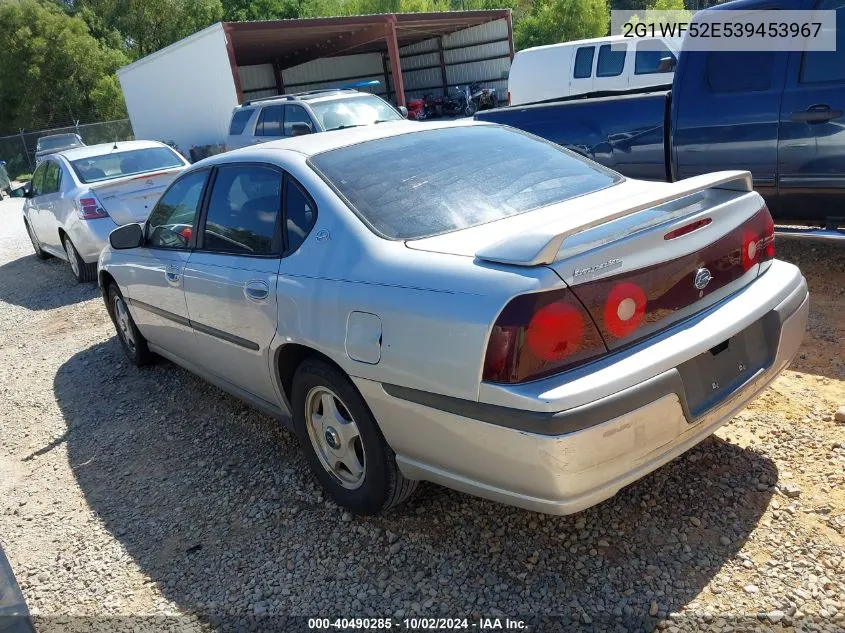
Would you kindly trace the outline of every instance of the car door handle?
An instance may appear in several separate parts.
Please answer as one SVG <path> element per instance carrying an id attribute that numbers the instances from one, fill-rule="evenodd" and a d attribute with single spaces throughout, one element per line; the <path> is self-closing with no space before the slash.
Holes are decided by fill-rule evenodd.
<path id="1" fill-rule="evenodd" d="M 809 106 L 805 111 L 797 111 L 790 114 L 790 120 L 797 122 L 818 123 L 827 122 L 836 118 L 840 118 L 843 114 L 841 110 L 832 110 L 828 104 L 817 104 Z"/>
<path id="2" fill-rule="evenodd" d="M 246 283 L 243 290 L 245 298 L 250 301 L 257 303 L 262 303 L 266 302 L 269 296 L 269 285 L 264 280 L 253 280 Z"/>
<path id="3" fill-rule="evenodd" d="M 180 281 L 180 272 L 178 267 L 173 265 L 168 265 L 165 270 L 165 277 L 169 284 L 174 285 L 179 285 Z"/>

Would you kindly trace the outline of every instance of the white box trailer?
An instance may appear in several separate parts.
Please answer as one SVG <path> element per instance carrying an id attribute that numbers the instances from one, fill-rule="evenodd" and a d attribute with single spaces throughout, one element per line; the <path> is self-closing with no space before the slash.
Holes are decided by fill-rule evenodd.
<path id="1" fill-rule="evenodd" d="M 224 144 L 233 108 L 248 100 L 283 94 L 375 80 L 381 83 L 365 89 L 401 106 L 410 98 L 443 93 L 457 85 L 476 81 L 498 89 L 504 102 L 508 74 L 513 54 L 511 10 L 502 10 L 396 14 L 235 23 L 217 23 L 117 71 L 135 137 L 172 143 L 187 156 L 194 147 Z"/>

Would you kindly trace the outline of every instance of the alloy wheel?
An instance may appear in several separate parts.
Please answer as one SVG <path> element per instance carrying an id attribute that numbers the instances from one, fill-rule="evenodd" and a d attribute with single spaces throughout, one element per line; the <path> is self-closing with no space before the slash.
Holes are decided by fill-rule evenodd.
<path id="1" fill-rule="evenodd" d="M 323 468 L 343 487 L 352 490 L 359 488 L 363 483 L 366 472 L 366 459 L 359 429 L 348 408 L 336 394 L 325 386 L 319 386 L 311 389 L 305 397 L 305 423 L 312 446 Z"/>
<path id="2" fill-rule="evenodd" d="M 135 354 L 137 347 L 131 323 L 130 316 L 123 300 L 118 294 L 113 300 L 113 311 L 118 334 L 121 339 L 131 354 Z"/>

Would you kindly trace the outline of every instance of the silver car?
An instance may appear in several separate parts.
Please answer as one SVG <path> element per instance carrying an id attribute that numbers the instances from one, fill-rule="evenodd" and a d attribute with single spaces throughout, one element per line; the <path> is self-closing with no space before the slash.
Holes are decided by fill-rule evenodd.
<path id="1" fill-rule="evenodd" d="M 398 109 L 377 96 L 352 89 L 321 89 L 311 91 L 247 101 L 233 110 L 226 146 L 230 150 L 284 138 L 393 121 L 403 121 L 408 111 L 403 107 Z"/>
<path id="2" fill-rule="evenodd" d="M 144 221 L 163 191 L 189 163 L 180 155 L 164 144 L 151 141 L 130 141 L 87 146 L 51 154 L 40 163 L 33 175 L 30 188 L 26 190 L 23 212 L 24 222 L 37 256 L 42 259 L 55 256 L 68 261 L 77 281 L 95 281 L 98 256 L 108 240 L 109 233 L 119 225 Z"/>
<path id="3" fill-rule="evenodd" d="M 470 122 L 417 125 L 384 124 L 270 143 L 209 158 L 188 169 L 168 188 L 146 223 L 116 229 L 100 259 L 99 283 L 127 357 L 138 366 L 161 354 L 275 416 L 295 430 L 314 475 L 339 504 L 359 513 L 375 513 L 406 499 L 421 479 L 540 512 L 570 514 L 602 501 L 715 432 L 784 369 L 801 344 L 808 313 L 808 286 L 797 267 L 774 259 L 773 223 L 747 172 L 719 172 L 670 184 L 633 181 L 548 142 L 510 128 Z"/>

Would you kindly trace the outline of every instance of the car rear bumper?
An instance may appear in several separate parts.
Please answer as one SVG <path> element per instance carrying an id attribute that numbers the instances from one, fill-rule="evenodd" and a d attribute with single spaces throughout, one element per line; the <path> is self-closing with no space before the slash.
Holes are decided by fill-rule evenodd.
<path id="1" fill-rule="evenodd" d="M 354 379 L 396 455 L 400 468 L 408 478 L 432 481 L 465 492 L 541 512 L 570 515 L 615 495 L 619 490 L 688 450 L 724 424 L 770 383 L 786 367 L 802 343 L 810 308 L 806 282 L 796 268 L 778 261 L 776 266 L 755 282 L 753 291 L 739 293 L 696 321 L 677 329 L 674 350 L 685 340 L 707 340 L 713 321 L 730 324 L 721 331 L 722 341 L 742 341 L 746 331 L 764 330 L 770 352 L 758 366 L 743 374 L 715 399 L 702 394 L 702 384 L 709 389 L 709 376 L 698 375 L 697 357 L 712 353 L 689 345 L 687 356 L 668 370 L 661 365 L 665 359 L 656 355 L 653 366 L 657 371 L 645 380 L 573 408 L 548 413 L 469 402 L 398 388 L 368 380 Z M 737 330 L 738 322 L 725 316 L 738 310 L 756 317 Z M 613 363 L 605 365 L 593 375 L 613 376 Z M 619 353 L 618 363 L 625 362 L 626 352 Z"/>
<path id="2" fill-rule="evenodd" d="M 68 233 L 80 257 L 87 263 L 96 263 L 101 252 L 109 242 L 109 233 L 119 226 L 109 217 L 90 220 L 79 220 L 68 227 Z"/>

